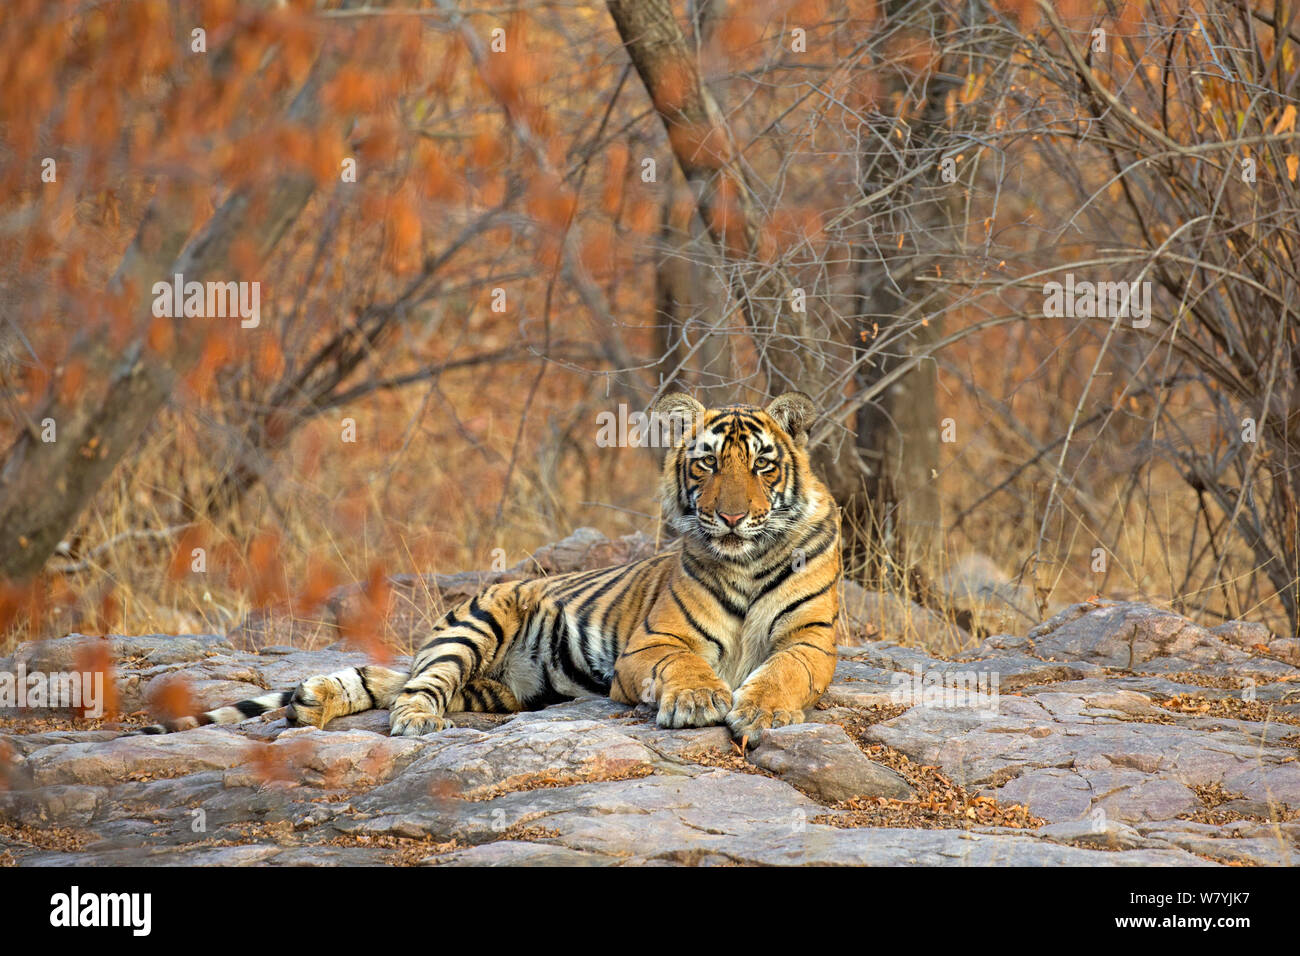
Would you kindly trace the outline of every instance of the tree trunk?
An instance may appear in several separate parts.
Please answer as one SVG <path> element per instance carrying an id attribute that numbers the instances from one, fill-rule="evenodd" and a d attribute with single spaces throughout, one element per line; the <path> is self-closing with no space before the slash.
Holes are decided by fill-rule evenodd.
<path id="1" fill-rule="evenodd" d="M 755 276 L 759 203 L 739 164 L 735 146 L 713 95 L 702 82 L 686 41 L 667 0 L 606 0 L 619 33 L 667 131 L 675 158 L 696 197 L 700 216 L 724 259 L 764 368 L 769 394 L 795 387 L 819 394 L 828 375 L 812 317 L 781 307 L 790 300 L 790 285 L 778 270 L 757 283 L 748 295 L 738 280 L 743 265 Z M 879 405 L 862 410 L 856 420 L 857 439 L 836 449 L 818 449 L 817 462 L 845 510 L 845 541 L 863 557 L 876 553 L 883 542 L 907 566 L 929 559 L 939 541 L 939 504 L 935 484 L 938 438 L 934 364 L 927 362 L 888 391 Z M 853 348 L 865 340 L 861 334 L 914 321 L 903 316 L 919 295 L 931 294 L 912 281 L 914 271 L 896 291 L 864 262 L 858 277 L 860 314 L 866 316 Z M 928 251 L 947 243 L 945 203 L 919 198 L 929 207 L 919 212 L 926 235 L 913 237 L 916 249 L 907 251 L 908 267 L 918 269 Z M 868 387 L 904 358 L 926 351 L 940 335 L 938 319 L 933 319 L 906 338 L 905 351 L 861 372 L 857 384 Z M 942 37 L 942 6 L 937 3 L 893 4 L 892 13 L 934 37 Z M 951 85 L 932 78 L 919 134 L 927 144 L 942 131 L 944 97 Z"/>
<path id="2" fill-rule="evenodd" d="M 729 275 L 729 287 L 755 341 L 769 392 L 775 393 L 792 388 L 814 389 L 815 352 L 806 346 L 814 340 L 808 314 L 791 312 L 784 307 L 792 298 L 789 283 L 779 271 L 761 269 L 755 258 L 759 237 L 760 205 L 739 161 L 736 146 L 712 93 L 703 85 L 694 56 L 667 0 L 607 0 L 607 5 L 627 52 L 666 130 L 674 157 L 696 199 L 696 207 Z"/>
<path id="3" fill-rule="evenodd" d="M 732 400 L 732 366 L 725 311 L 722 306 L 727 294 L 715 276 L 716 255 L 693 206 L 679 202 L 680 190 L 674 183 L 663 199 L 659 244 L 655 264 L 656 339 L 662 390 L 693 388 L 703 403 Z"/>
<path id="4" fill-rule="evenodd" d="M 858 388 L 869 388 L 903 362 L 928 353 L 942 336 L 941 316 L 946 304 L 935 284 L 918 281 L 922 275 L 934 276 L 935 265 L 958 241 L 952 229 L 961 188 L 957 183 L 939 185 L 938 152 L 948 136 L 944 100 L 956 84 L 947 62 L 929 74 L 920 111 L 905 125 L 886 119 L 872 141 L 889 145 L 862 158 L 871 178 L 859 187 L 867 195 L 923 164 L 935 167 L 934 175 L 917 178 L 889 199 L 895 213 L 875 229 L 904 237 L 901 247 L 864 238 L 859 250 L 855 281 L 860 342 L 886 342 L 871 365 L 862 366 L 855 378 Z M 936 400 L 937 366 L 926 360 L 889 387 L 876 402 L 862 407 L 855 416 L 855 466 L 833 468 L 831 490 L 845 509 L 846 567 L 864 569 L 866 578 L 879 578 L 892 568 L 910 575 L 916 568 L 931 568 L 942 551 L 942 519 L 937 484 L 940 415 Z M 926 38 L 941 50 L 949 20 L 943 3 L 892 0 L 883 7 L 888 29 Z M 915 95 L 901 71 L 892 71 L 881 81 L 882 97 Z"/>

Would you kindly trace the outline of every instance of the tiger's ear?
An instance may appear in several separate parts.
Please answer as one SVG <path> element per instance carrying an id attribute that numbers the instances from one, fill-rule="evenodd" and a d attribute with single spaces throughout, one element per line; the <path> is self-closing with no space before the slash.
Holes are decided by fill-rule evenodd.
<path id="1" fill-rule="evenodd" d="M 808 431 L 818 414 L 818 410 L 812 399 L 802 392 L 788 392 L 774 399 L 766 408 L 766 412 L 800 445 L 806 444 Z"/>
<path id="2" fill-rule="evenodd" d="M 669 427 L 667 431 L 672 437 L 671 448 L 680 444 L 706 412 L 705 407 L 695 399 L 683 392 L 674 392 L 663 396 L 651 406 L 651 413 L 667 423 Z"/>

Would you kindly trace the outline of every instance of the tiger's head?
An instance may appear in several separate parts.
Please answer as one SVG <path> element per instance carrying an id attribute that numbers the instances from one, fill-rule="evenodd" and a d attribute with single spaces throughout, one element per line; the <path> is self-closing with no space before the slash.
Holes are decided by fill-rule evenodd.
<path id="1" fill-rule="evenodd" d="M 818 413 L 812 400 L 801 392 L 791 392 L 778 397 L 765 407 L 734 405 L 708 409 L 683 392 L 665 396 L 651 409 L 660 419 L 680 423 L 679 438 L 666 457 L 661 488 L 665 519 L 690 542 L 725 561 L 747 561 L 765 552 L 804 524 L 818 503 L 820 484 L 811 473 L 807 451 L 808 430 Z"/>

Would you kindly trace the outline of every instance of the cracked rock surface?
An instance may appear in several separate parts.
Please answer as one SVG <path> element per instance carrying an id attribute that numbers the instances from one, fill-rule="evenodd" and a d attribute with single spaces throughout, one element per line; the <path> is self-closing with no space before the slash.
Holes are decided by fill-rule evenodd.
<path id="1" fill-rule="evenodd" d="M 843 647 L 834 683 L 808 722 L 774 731 L 743 756 L 722 727 L 669 731 L 655 727 L 652 712 L 590 697 L 519 715 L 453 715 L 455 728 L 420 738 L 389 738 L 384 711 L 353 715 L 322 729 L 291 727 L 278 712 L 235 726 L 125 738 L 113 727 L 53 713 L 0 711 L 0 865 L 515 865 L 760 864 L 1135 865 L 1294 864 L 1300 856 L 1300 673 L 1267 632 L 1241 621 L 1209 631 L 1176 614 L 1141 604 L 1100 602 L 1069 607 L 1023 636 L 996 635 L 952 661 L 882 641 Z M 197 706 L 208 707 L 367 660 L 339 643 L 312 651 L 272 644 L 249 650 L 223 635 L 104 638 L 120 712 L 137 724 L 157 687 L 181 680 Z M 92 639 L 74 635 L 39 645 L 21 645 L 0 671 L 74 669 Z"/>

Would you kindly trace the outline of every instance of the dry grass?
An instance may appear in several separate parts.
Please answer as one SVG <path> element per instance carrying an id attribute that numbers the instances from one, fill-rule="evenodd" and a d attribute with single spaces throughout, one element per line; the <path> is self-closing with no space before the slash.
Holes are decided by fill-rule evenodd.
<path id="1" fill-rule="evenodd" d="M 1192 788 L 1203 806 L 1193 812 L 1181 814 L 1177 818 L 1207 825 L 1221 826 L 1240 821 L 1256 822 L 1266 820 L 1273 823 L 1291 822 L 1300 819 L 1300 809 L 1290 809 L 1273 803 L 1269 803 L 1269 817 L 1264 817 L 1245 813 L 1231 809 L 1221 809 L 1222 805 L 1232 801 L 1242 799 L 1243 795 L 1225 790 L 1220 782 L 1206 785 L 1199 785 Z"/>
<path id="2" fill-rule="evenodd" d="M 78 852 L 97 838 L 93 833 L 65 827 L 34 827 L 0 821 L 0 838 L 8 843 L 43 850 L 49 850 L 61 852 Z M 0 856 L 0 865 L 3 865 L 3 856 Z"/>
<path id="3" fill-rule="evenodd" d="M 427 835 L 417 837 L 387 834 L 342 833 L 325 840 L 309 840 L 286 823 L 274 824 L 250 824 L 240 827 L 234 837 L 201 841 L 192 845 L 196 847 L 225 847 L 271 845 L 282 847 L 322 846 L 327 847 L 372 849 L 388 851 L 386 865 L 409 866 L 438 862 L 435 858 L 479 844 L 466 844 L 456 839 L 440 842 Z M 553 839 L 560 835 L 556 830 L 523 824 L 516 824 L 503 830 L 487 843 L 502 841 L 531 841 Z M 5 864 L 0 855 L 0 866 Z"/>
<path id="4" fill-rule="evenodd" d="M 257 608 L 275 605 L 308 622 L 320 616 L 320 599 L 334 586 L 365 582 L 386 573 L 439 573 L 516 564 L 540 545 L 560 538 L 582 524 L 596 525 L 610 535 L 640 530 L 654 535 L 657 523 L 618 508 L 652 500 L 656 476 L 638 449 L 598 450 L 605 455 L 619 455 L 632 472 L 598 498 L 617 507 L 577 506 L 588 475 L 559 476 L 569 487 L 563 508 L 539 507 L 528 461 L 540 454 L 535 447 L 524 447 L 500 521 L 495 518 L 519 414 L 518 397 L 503 389 L 503 410 L 475 409 L 473 395 L 464 391 L 464 406 L 443 417 L 424 408 L 419 392 L 410 391 L 373 400 L 365 410 L 349 410 L 375 437 L 371 442 L 341 443 L 335 421 L 317 421 L 304 426 L 270 479 L 221 517 L 186 527 L 181 502 L 218 477 L 210 449 L 185 410 L 170 410 L 152 429 L 143 447 L 96 496 L 71 540 L 74 558 L 53 557 L 46 570 L 47 597 L 34 622 L 23 613 L 0 638 L 0 655 L 19 641 L 81 633 L 226 633 Z M 456 428 L 475 428 L 475 440 L 493 452 L 490 465 L 466 445 Z M 538 420 L 566 400 L 547 396 L 531 414 Z M 191 570 L 192 548 L 204 548 L 208 567 L 202 574 Z M 170 534 L 144 537 L 133 533 L 145 529 L 176 529 Z M 417 436 L 400 455 L 402 436 L 413 427 Z M 76 562 L 87 565 L 73 574 L 58 571 Z"/>
<path id="5" fill-rule="evenodd" d="M 569 173 L 583 264 L 610 312 L 604 316 L 559 273 L 545 191 L 505 200 L 505 181 L 535 175 L 468 61 L 447 56 L 460 40 L 439 30 L 407 51 L 418 66 L 394 70 L 394 44 L 415 35 L 378 17 L 352 59 L 373 84 L 393 73 L 443 75 L 435 116 L 403 95 L 385 98 L 363 122 L 393 123 L 394 143 L 372 162 L 358 200 L 313 203 L 262 267 L 268 336 L 241 336 L 203 389 L 188 382 L 92 501 L 69 538 L 70 558 L 51 560 L 44 603 L 0 629 L 0 654 L 17 641 L 71 632 L 225 632 L 255 606 L 288 601 L 305 620 L 328 585 L 367 580 L 383 572 L 461 570 L 517 561 L 538 545 L 590 523 L 610 534 L 657 531 L 654 457 L 641 450 L 597 448 L 594 413 L 618 407 L 621 384 L 644 399 L 662 376 L 654 268 L 662 252 L 657 225 L 672 192 L 630 174 L 629 149 L 662 148 L 662 130 L 642 122 L 648 102 L 630 87 L 607 102 L 624 62 L 606 17 L 529 17 L 533 46 L 522 65 L 556 165 Z M 1062 141 L 1041 108 L 1069 118 L 1087 101 L 1042 79 L 1051 44 L 1025 44 L 1016 30 L 944 35 L 951 69 L 982 74 L 952 122 L 973 134 L 996 114 L 998 163 L 974 163 L 956 246 L 934 263 L 903 245 L 930 193 L 895 194 L 845 230 L 800 227 L 778 242 L 792 278 L 835 289 L 860 280 L 860 232 L 899 239 L 888 266 L 899 275 L 923 268 L 942 302 L 926 310 L 953 331 L 1001 314 L 1018 320 L 961 340 L 938 354 L 937 416 L 955 422 L 955 441 L 940 444 L 936 473 L 943 546 L 919 570 L 936 585 L 968 554 L 986 555 L 1031 598 L 1020 631 L 1053 607 L 1098 594 L 1164 603 L 1212 622 L 1226 616 L 1263 620 L 1281 634 L 1286 624 L 1255 559 L 1169 465 L 1152 464 L 1163 442 L 1215 455 L 1227 448 L 1213 402 L 1187 388 L 1145 389 L 1135 371 L 1150 356 L 1131 339 L 1110 346 L 1096 324 L 1042 318 L 1041 283 L 1012 281 L 1117 247 L 1148 249 L 1115 192 L 1109 205 L 1079 201 L 1113 184 L 1106 142 Z M 267 414 L 283 370 L 410 285 L 408 255 L 393 256 L 376 202 L 410 210 L 418 252 L 434 259 L 470 221 L 461 207 L 488 208 L 498 200 L 523 221 L 492 224 L 434 276 L 437 286 L 337 383 L 340 388 L 494 349 L 561 338 L 583 348 L 583 359 L 478 366 L 350 401 L 301 426 L 242 502 L 186 530 L 194 503 L 235 464 L 249 417 Z M 732 85 L 724 107 L 759 181 L 773 185 L 772 222 L 832 221 L 853 201 L 841 190 L 883 146 L 830 96 L 807 97 L 805 77 L 768 62 L 779 25 L 759 12 L 754 43 L 702 54 L 706 72 L 724 71 Z M 5 305 L 51 369 L 64 361 L 73 302 L 99 300 L 150 199 L 147 176 L 119 174 L 157 161 L 146 139 L 112 163 L 90 164 L 84 188 L 49 192 L 75 208 L 32 206 L 31 233 L 10 231 L 0 273 Z M 754 354 L 767 345 L 811 350 L 831 368 L 867 339 L 836 293 L 814 304 L 829 334 L 767 341 L 728 333 L 733 360 L 725 373 L 688 366 L 682 379 L 749 401 L 763 385 Z M 915 73 L 886 30 L 870 38 L 864 60 L 837 64 L 835 84 L 893 84 Z M 1187 117 L 1202 118 L 1199 56 L 1214 29 L 1234 49 L 1236 15 L 1181 27 Z M 51 61 L 47 86 L 62 98 L 47 110 L 18 103 L 33 129 L 79 100 L 98 74 L 78 61 Z M 224 148 L 278 116 L 267 103 L 255 112 L 230 105 L 206 120 Z M 919 597 L 912 575 L 882 551 L 847 569 L 886 568 L 881 586 L 901 597 Z M 90 124 L 68 148 L 103 148 L 121 138 L 113 122 Z M 1261 95 L 1241 104 L 1253 123 L 1276 124 L 1267 78 L 1257 77 Z M 39 408 L 46 381 L 2 386 L 24 414 Z M 829 375 L 794 385 L 836 401 L 851 383 Z M 855 18 L 834 13 L 820 29 L 857 47 Z M 120 103 L 126 117 L 158 119 L 153 101 L 134 92 Z M 1231 265 L 1249 254 L 1217 223 L 1212 237 Z M 1119 83 L 1126 106 L 1151 118 L 1142 83 Z M 26 425 L 12 408 L 0 409 L 0 448 Z M 1146 162 L 1128 171 L 1139 184 L 1160 185 L 1164 166 Z M 510 285 L 510 312 L 497 315 L 487 302 L 498 282 Z M 163 147 L 192 138 L 173 118 L 158 129 Z M 1178 142 L 1216 134 L 1163 118 Z M 437 143 L 440 188 L 427 183 L 429 142 Z M 189 551 L 207 549 L 208 571 L 190 571 Z M 1187 224 L 1182 205 L 1160 202 L 1160 215 Z M 1260 290 L 1285 303 L 1292 278 Z M 1234 316 L 1246 331 L 1261 324 L 1249 306 Z M 357 443 L 341 442 L 342 418 L 355 419 Z M 701 314 L 714 304 L 712 288 L 697 290 Z M 213 194 L 231 184 L 204 166 Z M 1166 24 L 1142 20 L 1147 36 L 1165 36 Z M 900 86 L 886 115 L 912 101 Z M 144 68 L 122 43 L 128 73 Z M 66 235 L 46 235 L 54 211 Z M 58 565 L 84 562 L 86 570 L 64 575 Z M 608 130 L 589 138 L 607 108 Z M 1021 50 L 998 68 L 1000 48 Z M 10 197 L 29 203 L 29 184 Z M 627 352 L 615 363 L 604 346 Z"/>
<path id="6" fill-rule="evenodd" d="M 503 783 L 475 789 L 461 795 L 461 799 L 471 802 L 489 801 L 510 793 L 561 788 L 590 783 L 618 781 L 648 777 L 654 773 L 653 766 L 634 764 L 626 766 L 590 766 L 571 773 L 560 773 L 542 772 L 519 775 Z"/>
<path id="7" fill-rule="evenodd" d="M 1259 701 L 1248 701 L 1233 697 L 1210 699 L 1190 694 L 1180 694 L 1172 697 L 1156 700 L 1158 706 L 1180 714 L 1251 721 L 1263 724 L 1278 723 L 1300 726 L 1300 717 L 1284 711 L 1276 710 L 1272 704 Z"/>
<path id="8" fill-rule="evenodd" d="M 639 530 L 654 537 L 658 530 L 654 457 L 647 450 L 595 448 L 594 403 L 584 404 L 586 382 L 555 377 L 533 407 L 509 493 L 503 487 L 523 400 L 504 369 L 441 383 L 450 405 L 441 408 L 417 388 L 364 399 L 346 413 L 358 421 L 362 441 L 342 443 L 336 420 L 321 418 L 305 425 L 262 482 L 230 511 L 187 527 L 183 503 L 220 476 L 212 411 L 177 405 L 152 427 L 142 447 L 96 496 L 70 541 L 73 558 L 52 558 L 47 571 L 48 596 L 34 624 L 21 614 L 0 638 L 0 655 L 22 640 L 82 633 L 226 633 L 257 607 L 278 604 L 305 621 L 319 616 L 319 599 L 334 585 L 368 581 L 380 573 L 449 572 L 515 563 L 537 547 L 588 523 L 613 536 Z M 945 613 L 941 584 L 966 555 L 990 555 L 1006 578 L 1032 596 L 1029 614 L 1012 613 L 991 631 L 1025 630 L 1055 607 L 1099 594 L 1169 605 L 1213 624 L 1230 611 L 1284 628 L 1276 605 L 1245 602 L 1246 572 L 1209 590 L 1178 591 L 1199 513 L 1178 480 L 1157 470 L 1145 504 L 1118 501 L 1120 475 L 1089 489 L 1091 498 L 1125 509 L 1120 538 L 1107 544 L 1108 572 L 1091 571 L 1098 535 L 1088 510 L 1076 510 L 1052 528 L 1047 550 L 1034 559 L 1042 476 L 1027 472 L 955 525 L 918 579 L 896 568 L 875 586 Z M 939 481 L 946 525 L 1011 472 L 1016 464 L 998 447 L 1002 429 L 988 423 L 962 446 L 946 447 Z M 190 554 L 195 546 L 206 550 L 207 571 L 191 571 Z M 549 418 L 564 418 L 566 448 L 543 423 Z M 901 635 L 879 631 L 865 638 L 899 640 Z M 141 537 L 137 531 L 174 528 L 172 533 Z M 86 566 L 72 574 L 57 569 L 78 561 Z M 1050 428 L 1044 408 L 1035 427 Z M 1203 597 L 1210 601 L 1206 615 L 1197 615 Z"/>
<path id="9" fill-rule="evenodd" d="M 540 545 L 569 533 L 575 524 L 592 523 L 610 535 L 640 530 L 654 535 L 657 522 L 612 509 L 574 508 L 570 527 L 539 521 L 524 494 L 517 494 L 501 525 L 492 518 L 502 479 L 499 467 L 468 477 L 453 472 L 446 458 L 431 448 L 402 467 L 409 477 L 387 490 L 376 480 L 348 490 L 360 476 L 373 475 L 376 462 L 364 451 L 339 456 L 331 470 L 276 492 L 257 488 L 241 506 L 218 522 L 203 522 L 196 537 L 174 535 L 152 541 L 121 537 L 134 529 L 174 527 L 177 517 L 166 505 L 174 494 L 175 473 L 160 464 L 184 453 L 171 435 L 154 435 L 145 453 L 95 501 L 77 535 L 86 550 L 100 542 L 119 540 L 78 574 L 49 574 L 50 601 L 34 628 L 24 620 L 0 638 L 0 654 L 18 641 L 74 633 L 226 633 L 249 612 L 272 601 L 287 602 L 295 615 L 309 621 L 319 613 L 314 601 L 325 586 L 365 581 L 378 571 L 427 573 L 486 568 L 500 559 L 493 549 L 500 547 L 511 565 Z M 1125 585 L 1104 590 L 1104 597 L 1146 599 L 1192 611 L 1195 594 L 1174 603 L 1160 580 L 1171 565 L 1174 549 L 1148 551 L 1147 565 L 1125 565 Z M 928 577 L 937 583 L 962 554 L 1014 555 L 1024 553 L 1022 528 L 1008 525 L 984 535 L 953 534 Z M 1039 594 L 1044 610 L 1099 593 L 1098 581 L 1077 569 L 1087 568 L 1088 554 L 1060 560 Z M 638 461 L 612 497 L 653 499 L 653 473 Z M 176 573 L 177 549 L 200 539 L 209 556 L 207 573 L 192 573 L 182 554 L 183 571 Z M 919 596 L 898 576 L 878 585 L 909 602 Z M 249 542 L 270 541 L 275 561 L 263 567 Z M 1246 608 L 1248 617 L 1270 619 L 1266 607 Z M 899 640 L 901 636 L 880 630 L 867 639 Z M 1149 529 L 1134 544 L 1134 551 L 1147 550 Z M 1016 629 L 1027 629 L 1033 622 L 1013 613 Z M 190 463 L 202 464 L 197 448 L 189 452 Z M 961 648 L 933 646 L 930 651 L 951 653 Z M 426 478 L 425 488 L 409 479 L 414 474 Z M 621 450 L 630 466 L 637 451 Z M 1001 564 L 1009 576 L 1017 567 Z"/>
<path id="10" fill-rule="evenodd" d="M 990 797 L 972 795 L 964 788 L 954 783 L 937 767 L 919 765 L 897 750 L 881 744 L 866 741 L 849 731 L 868 758 L 893 770 L 903 777 L 916 793 L 914 798 L 906 800 L 883 798 L 854 798 L 834 805 L 834 809 L 848 812 L 815 817 L 812 821 L 840 828 L 885 827 L 924 829 L 967 829 L 977 826 L 991 826 L 1030 829 L 1044 825 L 1045 821 L 1032 815 L 1026 807 L 1019 804 L 1005 805 Z"/>
<path id="11" fill-rule="evenodd" d="M 0 717 L 0 733 L 15 732 L 24 735 L 73 731 L 106 731 L 119 732 L 133 727 L 146 726 L 151 722 L 147 714 L 119 715 L 114 719 L 80 717 L 70 714 L 51 714 L 39 716 L 23 714 L 16 717 Z"/>

